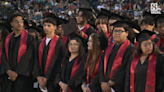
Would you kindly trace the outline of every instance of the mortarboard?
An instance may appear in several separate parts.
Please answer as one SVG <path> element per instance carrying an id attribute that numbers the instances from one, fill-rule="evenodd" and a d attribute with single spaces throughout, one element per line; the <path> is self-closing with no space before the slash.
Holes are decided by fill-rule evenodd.
<path id="1" fill-rule="evenodd" d="M 78 28 L 75 20 L 74 19 L 70 21 L 66 24 L 62 26 L 64 27 L 63 28 L 64 34 L 66 37 L 70 35 L 71 33 L 76 32 Z"/>
<path id="2" fill-rule="evenodd" d="M 51 20 L 51 24 L 52 22 L 53 24 L 58 26 L 59 25 L 63 23 L 63 22 L 60 18 L 55 15 L 51 13 L 50 13 L 46 16 L 47 20 L 48 18 L 50 22 Z"/>
<path id="3" fill-rule="evenodd" d="M 159 14 L 151 14 L 150 12 L 144 11 L 143 13 L 143 17 L 146 18 L 152 19 L 158 15 Z"/>
<path id="4" fill-rule="evenodd" d="M 28 31 L 31 32 L 35 31 L 33 32 L 39 32 L 39 33 L 44 31 L 34 26 L 30 26 L 29 28 L 28 26 Z M 30 30 L 31 29 L 33 30 Z"/>
<path id="5" fill-rule="evenodd" d="M 134 22 L 133 21 L 129 21 L 123 20 L 125 21 L 117 21 L 112 24 L 111 25 L 115 27 L 126 27 L 133 28 L 139 31 L 141 30 L 140 26 Z"/>
<path id="6" fill-rule="evenodd" d="M 67 24 L 69 21 L 65 19 L 60 18 L 63 22 L 63 24 Z"/>
<path id="7" fill-rule="evenodd" d="M 90 12 L 92 12 L 92 9 L 90 8 L 79 8 L 79 11 Z"/>
<path id="8" fill-rule="evenodd" d="M 111 14 L 111 12 L 105 9 L 101 8 L 101 12 L 104 12 L 108 14 Z"/>
<path id="9" fill-rule="evenodd" d="M 97 19 L 107 19 L 109 14 L 104 12 L 100 12 L 97 17 Z"/>
<path id="10" fill-rule="evenodd" d="M 139 34 L 136 35 L 136 41 L 140 42 L 151 39 L 151 36 L 156 33 L 146 30 L 141 31 Z"/>
<path id="11" fill-rule="evenodd" d="M 108 17 L 108 19 L 121 20 L 122 19 L 122 15 L 121 17 L 120 15 L 115 13 L 111 13 Z"/>

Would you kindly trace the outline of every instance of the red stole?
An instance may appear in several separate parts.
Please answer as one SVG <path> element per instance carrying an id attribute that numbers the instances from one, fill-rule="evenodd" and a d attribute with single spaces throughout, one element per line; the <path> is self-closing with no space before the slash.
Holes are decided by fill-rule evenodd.
<path id="1" fill-rule="evenodd" d="M 2 54 L 2 46 L 0 49 L 0 65 L 2 60 L 2 58 L 1 60 Z"/>
<path id="2" fill-rule="evenodd" d="M 151 36 L 151 39 L 153 42 L 156 37 L 155 33 L 154 35 Z"/>
<path id="3" fill-rule="evenodd" d="M 27 41 L 28 33 L 23 29 L 21 34 L 19 47 L 17 61 L 18 64 L 21 58 L 25 53 L 27 48 Z M 13 34 L 13 32 L 10 34 L 9 34 L 5 40 L 5 47 L 6 57 L 9 64 L 9 58 L 8 53 L 9 45 L 11 38 Z"/>
<path id="4" fill-rule="evenodd" d="M 161 48 L 163 48 L 162 43 L 164 44 L 161 38 L 160 38 L 158 42 L 156 44 L 158 48 L 160 48 L 160 44 L 161 44 Z M 164 53 L 164 48 L 163 51 Z"/>
<path id="5" fill-rule="evenodd" d="M 93 73 L 90 77 L 91 77 L 91 81 L 92 81 L 94 77 L 98 74 L 99 64 L 101 57 L 101 56 L 103 52 L 104 51 L 102 51 L 96 63 L 95 68 Z M 89 63 L 87 69 L 87 75 L 86 80 L 87 78 L 86 84 L 89 84 L 89 72 L 91 62 L 91 58 L 89 61 Z M 87 56 L 87 58 L 88 58 L 88 57 Z"/>
<path id="6" fill-rule="evenodd" d="M 108 39 L 108 46 L 112 44 L 113 42 L 112 34 Z"/>
<path id="7" fill-rule="evenodd" d="M 108 38 L 110 37 L 110 34 L 108 30 L 105 34 L 107 39 Z"/>
<path id="8" fill-rule="evenodd" d="M 85 33 L 86 33 L 86 31 L 90 26 L 91 25 L 87 24 L 85 26 L 81 31 Z"/>
<path id="9" fill-rule="evenodd" d="M 65 45 L 66 48 L 66 44 L 68 37 L 63 36 L 62 40 Z"/>
<path id="10" fill-rule="evenodd" d="M 118 69 L 122 62 L 123 56 L 127 48 L 130 44 L 129 40 L 125 40 L 122 44 L 117 53 L 112 66 L 110 74 L 109 79 L 111 79 L 115 71 Z M 112 50 L 115 44 L 116 43 L 114 43 L 110 45 L 107 49 L 105 53 L 104 62 L 104 76 L 106 79 L 106 71 L 108 60 L 108 56 L 109 58 L 110 53 Z"/>
<path id="11" fill-rule="evenodd" d="M 82 59 L 79 63 L 78 65 L 78 63 L 79 57 L 77 57 L 74 63 L 72 68 L 71 73 L 70 79 L 72 79 L 74 75 L 75 75 L 78 68 L 81 63 Z"/>
<path id="12" fill-rule="evenodd" d="M 52 60 L 55 53 L 55 49 L 57 42 L 59 38 L 60 37 L 58 37 L 54 34 L 53 38 L 51 40 L 49 47 L 47 58 L 44 72 L 45 76 L 48 70 L 49 65 L 50 65 Z M 42 57 L 44 45 L 45 45 L 46 37 L 44 37 L 39 46 L 39 53 L 38 51 L 39 55 L 39 65 L 41 69 L 42 67 L 41 68 L 42 65 Z"/>
<path id="13" fill-rule="evenodd" d="M 145 88 L 145 92 L 155 92 L 156 77 L 156 63 L 157 55 L 153 54 L 150 54 L 149 57 L 149 59 L 147 71 L 147 75 Z M 131 64 L 130 71 L 130 92 L 134 92 L 134 79 L 135 69 L 139 61 L 141 56 L 137 56 L 139 57 L 135 57 L 132 62 Z"/>
<path id="14" fill-rule="evenodd" d="M 101 30 L 97 30 L 96 34 L 97 32 L 99 35 L 100 31 Z"/>

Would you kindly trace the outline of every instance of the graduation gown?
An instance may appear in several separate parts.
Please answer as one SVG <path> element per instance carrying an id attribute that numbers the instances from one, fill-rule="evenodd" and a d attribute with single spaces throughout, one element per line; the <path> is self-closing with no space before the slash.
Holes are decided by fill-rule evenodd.
<path id="1" fill-rule="evenodd" d="M 1 74 L 2 82 L 2 92 L 32 92 L 33 90 L 32 81 L 33 79 L 32 72 L 34 64 L 35 48 L 34 44 L 35 42 L 34 38 L 23 30 L 20 36 L 14 37 L 15 34 L 13 33 L 12 35 L 12 32 L 5 40 L 5 44 L 3 45 L 2 52 L 2 65 L 0 73 Z M 16 72 L 18 75 L 17 79 L 14 81 L 9 80 L 8 77 L 9 77 L 7 73 L 6 75 L 7 70 L 11 70 Z M 26 46 L 26 50 L 27 51 L 23 50 L 24 48 L 20 50 L 20 46 L 22 47 L 23 46 L 19 44 L 22 42 L 21 40 L 23 36 L 27 37 L 28 38 L 24 40 L 27 47 Z M 9 44 L 7 49 L 6 42 L 6 39 L 8 39 L 8 40 Z M 20 57 L 20 54 L 22 52 L 24 51 L 25 51 L 23 55 L 22 53 Z M 22 35 L 23 31 L 26 35 Z M 8 38 L 10 35 L 11 39 L 9 39 Z M 6 51 L 8 49 L 8 51 L 7 53 Z M 18 51 L 22 51 L 20 52 Z M 18 56 L 19 53 L 19 57 Z M 18 61 L 19 58 L 19 62 Z M 8 56 L 7 54 L 8 53 Z"/>
<path id="2" fill-rule="evenodd" d="M 81 85 L 79 85 L 75 87 L 76 73 L 79 68 L 80 63 L 81 65 L 82 59 L 79 59 L 79 57 L 77 57 L 75 58 L 74 58 L 70 63 L 68 58 L 64 63 L 63 62 L 61 66 L 61 70 L 59 70 L 59 71 L 54 82 L 56 86 L 57 85 L 59 85 L 57 84 L 61 81 L 67 84 L 71 91 L 74 92 L 81 92 L 82 90 L 81 89 Z"/>
<path id="3" fill-rule="evenodd" d="M 147 87 L 145 87 L 147 80 L 147 76 L 151 76 L 149 75 L 147 75 L 148 66 L 150 54 L 146 59 L 144 63 L 142 65 L 140 60 L 138 61 L 134 71 L 134 92 L 146 92 L 145 89 Z M 164 70 L 163 66 L 164 64 L 163 59 L 164 61 L 164 55 L 160 54 L 162 55 L 157 55 L 156 61 L 156 65 L 154 66 L 156 66 L 155 75 L 156 75 L 155 82 L 155 91 L 149 91 L 152 92 L 162 92 L 162 91 L 164 88 Z M 132 64 L 132 60 L 134 59 L 130 59 L 130 61 L 128 63 L 126 70 L 125 88 L 124 92 L 130 92 L 130 69 L 132 68 L 130 68 Z M 153 74 L 153 71 L 150 73 Z"/>
<path id="4" fill-rule="evenodd" d="M 55 91 L 59 90 L 59 86 L 55 86 L 53 82 L 56 76 L 57 72 L 57 70 L 61 69 L 60 68 L 61 62 L 64 56 L 65 48 L 65 46 L 61 39 L 57 39 L 56 41 L 56 45 L 54 42 L 54 40 L 52 41 L 53 38 L 49 41 L 48 45 L 47 46 L 44 42 L 43 45 L 44 45 L 42 50 L 40 49 L 39 49 L 41 45 L 40 44 L 43 42 L 40 42 L 38 47 L 36 58 L 35 67 L 35 71 L 34 69 L 35 74 L 35 78 L 39 77 L 37 76 L 42 76 L 46 78 L 48 78 L 47 84 L 46 86 L 48 90 L 48 92 L 57 92 Z M 49 59 L 49 62 L 47 58 L 49 58 L 49 56 L 52 56 L 49 53 L 49 51 L 54 52 L 54 56 L 53 54 L 52 59 Z M 41 56 L 41 60 L 39 62 L 39 55 L 40 51 L 39 53 L 40 50 L 43 51 Z M 49 48 L 51 47 L 50 46 L 54 46 L 56 47 Z M 58 37 L 55 35 L 54 33 L 54 37 Z M 38 92 L 40 91 L 39 87 L 38 89 Z M 45 37 L 42 41 L 45 39 L 46 39 Z M 51 45 L 51 41 L 52 43 L 52 45 Z M 52 49 L 54 48 L 54 50 Z"/>
<path id="5" fill-rule="evenodd" d="M 101 82 L 109 82 L 107 81 L 111 80 L 116 83 L 114 86 L 111 87 L 116 91 L 114 92 L 122 92 L 124 88 L 124 84 L 125 74 L 127 62 L 128 62 L 130 57 L 132 57 L 133 53 L 133 48 L 134 48 L 133 44 L 129 43 L 129 46 L 128 44 L 127 49 L 126 47 L 123 52 L 123 50 L 118 50 L 123 48 L 122 47 L 122 46 L 127 43 L 124 43 L 120 44 L 119 46 L 114 43 L 113 44 L 114 46 L 113 47 L 109 55 L 110 56 L 106 55 L 108 53 L 106 53 L 108 48 L 110 48 L 110 45 L 102 55 L 100 62 L 99 71 L 99 81 L 101 85 Z M 114 63 L 117 58 L 121 58 L 121 56 L 119 57 L 115 57 L 118 56 L 117 53 L 120 53 L 118 54 L 122 53 L 122 61 L 120 60 L 117 61 L 119 62 Z M 120 64 L 117 68 L 116 70 L 111 70 L 117 65 L 113 65 L 117 63 L 118 63 Z M 106 67 L 106 69 L 104 65 L 105 63 L 105 58 L 108 57 Z M 105 72 L 106 74 L 106 75 L 104 74 Z M 111 72 L 112 71 L 114 72 Z"/>
<path id="6" fill-rule="evenodd" d="M 81 36 L 86 39 L 93 33 L 95 33 L 94 29 L 93 28 L 93 27 L 88 24 L 86 24 L 84 28 L 81 30 L 81 31 L 85 34 Z"/>
<path id="7" fill-rule="evenodd" d="M 87 54 L 79 67 L 79 70 L 77 72 L 77 76 L 76 80 L 75 85 L 76 86 L 80 84 L 80 85 L 84 82 L 86 82 L 86 84 L 89 84 L 89 88 L 90 88 L 92 92 L 101 92 L 101 88 L 99 82 L 99 74 L 98 76 L 99 66 L 100 60 L 102 53 L 101 53 L 98 60 L 97 60 L 95 68 L 93 73 L 90 77 L 89 74 L 89 70 L 90 66 L 89 68 L 90 63 L 88 66 L 87 70 L 85 72 L 84 69 L 85 63 L 87 59 Z M 90 62 L 91 64 L 91 61 Z"/>
<path id="8" fill-rule="evenodd" d="M 67 46 L 68 37 L 63 36 L 62 39 L 62 40 L 65 45 L 66 48 Z"/>

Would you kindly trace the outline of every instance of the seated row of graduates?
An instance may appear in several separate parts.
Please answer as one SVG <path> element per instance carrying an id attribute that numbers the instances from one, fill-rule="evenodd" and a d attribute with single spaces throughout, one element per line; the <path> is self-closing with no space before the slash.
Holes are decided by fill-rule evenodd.
<path id="1" fill-rule="evenodd" d="M 23 31 L 22 21 L 23 17 L 19 14 L 14 14 L 10 22 L 13 28 L 13 33 L 9 34 L 5 40 L 2 50 L 2 56 L 1 71 L 0 71 L 2 83 L 2 92 L 31 92 L 32 90 L 33 80 L 31 80 L 33 67 L 34 65 L 34 78 L 36 78 L 41 88 L 45 89 L 47 88 L 48 92 L 56 92 L 60 91 L 65 92 L 82 92 L 91 92 L 89 91 L 98 92 L 110 92 L 112 87 L 116 92 L 135 92 L 162 92 L 163 88 L 164 88 L 163 83 L 164 79 L 163 68 L 163 56 L 162 52 L 158 50 L 155 44 L 151 39 L 151 36 L 155 33 L 145 30 L 139 33 L 136 37 L 138 44 L 136 48 L 134 54 L 134 46 L 127 38 L 129 30 L 125 30 L 130 27 L 130 22 L 124 21 L 118 21 L 113 24 L 114 26 L 112 36 L 115 42 L 108 46 L 108 40 L 103 32 L 91 34 L 88 38 L 87 48 L 85 44 L 87 40 L 73 32 L 70 36 L 70 39 L 67 45 L 67 50 L 65 50 L 65 45 L 60 38 L 53 33 L 56 28 L 56 26 L 59 22 L 57 17 L 52 14 L 44 20 L 44 30 L 47 36 L 41 41 L 37 47 L 36 46 L 34 38 L 28 34 L 24 29 Z M 85 55 L 85 48 L 89 49 L 88 50 L 88 54 Z M 37 91 L 40 91 L 39 86 Z M 37 49 L 35 52 L 35 47 Z"/>

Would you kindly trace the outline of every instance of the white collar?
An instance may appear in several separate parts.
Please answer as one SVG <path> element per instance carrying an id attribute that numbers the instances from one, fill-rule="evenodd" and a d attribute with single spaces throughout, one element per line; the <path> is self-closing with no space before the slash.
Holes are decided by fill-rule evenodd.
<path id="1" fill-rule="evenodd" d="M 82 27 L 78 26 L 78 27 L 81 32 L 82 28 L 83 30 L 85 26 Z"/>

